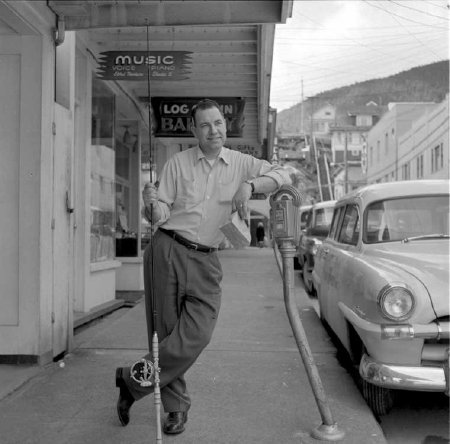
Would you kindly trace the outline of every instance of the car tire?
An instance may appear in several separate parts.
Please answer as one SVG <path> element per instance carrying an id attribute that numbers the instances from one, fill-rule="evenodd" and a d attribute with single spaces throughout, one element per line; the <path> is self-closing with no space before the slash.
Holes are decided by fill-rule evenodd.
<path id="1" fill-rule="evenodd" d="M 306 262 L 302 270 L 302 276 L 305 290 L 308 295 L 311 295 L 313 288 L 312 290 L 311 273 L 306 269 L 308 268 Z"/>
<path id="2" fill-rule="evenodd" d="M 382 387 L 377 386 L 366 381 L 362 379 L 362 393 L 364 398 L 374 414 L 380 416 L 386 415 L 392 408 L 394 403 L 393 400 L 393 394 L 392 390 Z"/>

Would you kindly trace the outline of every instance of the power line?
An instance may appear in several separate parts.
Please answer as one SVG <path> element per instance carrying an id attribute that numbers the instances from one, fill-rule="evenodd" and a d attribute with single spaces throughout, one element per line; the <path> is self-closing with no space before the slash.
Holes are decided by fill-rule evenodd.
<path id="1" fill-rule="evenodd" d="M 443 20 L 450 20 L 446 17 L 444 17 L 430 13 L 429 12 L 418 9 L 408 6 L 407 6 L 404 4 L 399 3 L 393 0 L 387 0 L 390 1 L 392 3 L 404 8 L 405 8 L 430 16 L 439 18 Z"/>
<path id="2" fill-rule="evenodd" d="M 352 38 L 348 38 L 348 40 L 355 42 L 356 42 L 357 45 L 362 46 L 380 53 L 382 54 L 386 54 L 384 52 L 377 49 L 371 48 L 370 46 L 360 42 Z M 304 14 L 299 14 L 305 17 L 307 19 L 321 27 L 321 28 L 326 29 L 323 25 L 317 22 Z"/>
<path id="3" fill-rule="evenodd" d="M 420 40 L 412 33 L 409 30 L 405 29 L 413 38 L 427 49 L 433 53 L 434 55 L 438 56 L 434 50 L 426 45 Z M 395 17 L 393 17 L 396 22 L 403 28 L 403 24 Z"/>
<path id="4" fill-rule="evenodd" d="M 390 15 L 396 16 L 404 20 L 424 26 L 435 28 L 448 29 L 446 28 L 434 25 L 430 25 L 426 23 L 416 21 L 408 18 L 399 14 L 394 13 L 394 12 L 386 10 L 386 9 L 378 5 L 370 3 L 368 0 L 362 0 L 370 6 L 381 10 Z"/>

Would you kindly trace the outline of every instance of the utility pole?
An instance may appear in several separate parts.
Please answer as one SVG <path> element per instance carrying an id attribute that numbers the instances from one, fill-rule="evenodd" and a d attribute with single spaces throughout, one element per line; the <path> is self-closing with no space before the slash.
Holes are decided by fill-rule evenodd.
<path id="1" fill-rule="evenodd" d="M 348 131 L 349 130 L 345 129 L 345 136 L 344 155 L 344 189 L 346 195 L 348 192 Z"/>
<path id="2" fill-rule="evenodd" d="M 310 162 L 314 162 L 314 149 L 313 145 L 314 135 L 313 121 L 314 107 L 314 97 L 310 97 L 311 101 L 311 107 L 310 126 Z"/>
<path id="3" fill-rule="evenodd" d="M 300 111 L 301 111 L 300 121 L 301 129 L 301 133 L 303 134 L 305 133 L 304 120 L 304 100 L 303 83 L 303 79 L 301 79 L 301 107 Z"/>

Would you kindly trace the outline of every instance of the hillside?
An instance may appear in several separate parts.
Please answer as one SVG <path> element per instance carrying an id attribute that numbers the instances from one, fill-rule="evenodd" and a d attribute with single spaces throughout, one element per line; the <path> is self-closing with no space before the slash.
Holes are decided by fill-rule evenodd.
<path id="1" fill-rule="evenodd" d="M 449 59 L 438 62 L 413 68 L 388 77 L 370 80 L 326 91 L 315 96 L 313 105 L 315 110 L 328 103 L 336 107 L 339 115 L 339 108 L 364 105 L 370 101 L 374 101 L 379 105 L 386 105 L 391 102 L 441 102 L 449 91 Z M 278 113 L 277 118 L 277 134 L 298 132 L 301 113 L 301 103 Z M 304 109 L 305 117 L 309 116 L 311 108 L 311 99 L 304 101 Z"/>

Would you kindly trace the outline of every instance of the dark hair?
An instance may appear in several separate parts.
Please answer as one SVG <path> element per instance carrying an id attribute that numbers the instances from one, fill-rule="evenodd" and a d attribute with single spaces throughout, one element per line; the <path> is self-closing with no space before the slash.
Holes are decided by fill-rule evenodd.
<path id="1" fill-rule="evenodd" d="M 223 117 L 223 114 L 219 105 L 215 100 L 209 99 L 206 98 L 201 100 L 194 105 L 191 110 L 191 117 L 194 125 L 195 127 L 195 118 L 197 111 L 202 110 L 210 109 L 213 108 L 217 108 Z"/>

